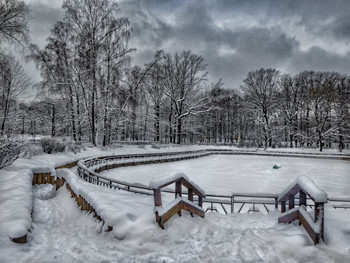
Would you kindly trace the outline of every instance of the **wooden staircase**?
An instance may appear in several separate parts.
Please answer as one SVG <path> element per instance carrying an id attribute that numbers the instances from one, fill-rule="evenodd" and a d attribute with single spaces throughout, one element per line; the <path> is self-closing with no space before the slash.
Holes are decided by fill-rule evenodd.
<path id="1" fill-rule="evenodd" d="M 297 220 L 299 221 L 299 225 L 302 225 L 312 240 L 314 244 L 318 244 L 322 240 L 324 240 L 324 205 L 328 200 L 327 194 L 321 189 L 309 178 L 304 176 L 300 176 L 282 192 L 279 196 L 279 201 L 281 204 L 281 210 L 282 214 L 277 221 L 280 223 L 290 223 Z M 310 213 L 306 210 L 307 204 L 307 196 L 314 202 L 314 218 L 311 217 Z M 295 208 L 295 199 L 296 195 L 299 195 L 299 206 Z M 288 211 L 286 211 L 286 204 L 288 201 Z"/>
<path id="2" fill-rule="evenodd" d="M 196 185 L 183 173 L 174 173 L 167 177 L 154 180 L 152 180 L 150 184 L 150 188 L 154 190 L 154 202 L 155 206 L 154 210 L 156 218 L 156 221 L 163 230 L 164 228 L 164 224 L 177 213 L 180 217 L 182 214 L 182 210 L 190 212 L 191 216 L 195 214 L 204 218 L 205 216 L 205 212 L 202 207 L 203 199 L 205 197 L 205 193 L 200 187 Z M 171 184 L 175 184 L 175 199 L 165 207 L 162 206 L 161 189 Z M 182 198 L 182 185 L 188 189 L 188 199 Z M 193 202 L 194 201 L 193 196 L 198 195 L 198 205 Z"/>

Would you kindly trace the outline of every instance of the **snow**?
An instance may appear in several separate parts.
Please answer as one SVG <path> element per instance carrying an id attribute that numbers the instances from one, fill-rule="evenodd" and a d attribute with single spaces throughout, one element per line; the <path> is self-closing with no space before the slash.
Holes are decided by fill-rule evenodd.
<path id="1" fill-rule="evenodd" d="M 204 211 L 202 207 L 199 206 L 193 202 L 192 202 L 186 198 L 180 197 L 178 197 L 176 198 L 164 207 L 165 206 L 155 206 L 153 210 L 154 214 L 156 212 L 158 212 L 159 216 L 161 216 L 163 215 L 177 204 L 180 202 L 185 202 L 198 209 Z"/>
<path id="2" fill-rule="evenodd" d="M 282 190 L 288 186 L 292 180 L 299 176 L 306 176 L 310 178 L 322 189 L 327 193 L 330 199 L 341 198 L 349 198 L 350 188 L 350 162 L 341 160 L 288 157 L 264 156 L 234 155 L 212 155 L 195 159 L 175 162 L 125 167 L 104 171 L 98 174 L 105 177 L 131 183 L 140 183 L 146 185 L 154 178 L 160 178 L 175 171 L 182 171 L 194 182 L 199 185 L 206 191 L 206 195 L 218 194 L 225 195 L 239 194 L 254 195 L 262 194 L 272 196 L 278 196 Z M 273 169 L 273 165 L 277 163 L 283 168 L 277 169 Z"/>
<path id="3" fill-rule="evenodd" d="M 167 184 L 167 183 L 175 181 L 181 178 L 183 178 L 186 180 L 195 188 L 204 196 L 205 196 L 205 191 L 195 183 L 191 180 L 189 178 L 185 173 L 177 171 L 174 172 L 166 176 L 161 177 L 152 179 L 149 184 L 149 188 L 152 189 L 156 189 L 163 185 Z"/>
<path id="4" fill-rule="evenodd" d="M 165 148 L 161 150 L 155 149 L 148 147 L 141 149 L 135 146 L 123 146 L 123 149 L 114 149 L 107 152 L 96 148 L 87 148 L 87 150 L 77 153 L 67 152 L 52 154 L 44 154 L 37 156 L 33 156 L 29 159 L 25 158 L 19 158 L 12 164 L 0 170 L 0 236 L 12 237 L 13 238 L 24 236 L 32 226 L 32 219 L 31 215 L 32 211 L 32 181 L 33 173 L 50 173 L 54 176 L 56 172 L 55 167 L 61 166 L 87 157 L 110 154 L 111 155 L 120 154 L 149 153 L 155 152 L 157 153 L 167 151 L 172 152 L 196 150 L 200 150 L 204 148 L 199 146 L 189 147 L 175 147 Z"/>
<path id="5" fill-rule="evenodd" d="M 161 152 L 157 149 L 124 147 L 109 152 L 92 149 L 76 154 L 70 153 L 36 156 L 31 159 L 20 159 L 0 171 L 0 262 L 247 262 L 350 262 L 350 210 L 334 209 L 328 204 L 325 208 L 325 243 L 313 246 L 298 224 L 277 224 L 280 212 L 245 214 L 230 214 L 208 213 L 205 218 L 195 217 L 184 211 L 182 217 L 175 216 L 167 222 L 167 230 L 161 230 L 155 221 L 153 197 L 126 192 L 113 190 L 85 182 L 76 176 L 73 168 L 57 172 L 57 176 L 65 178 L 74 190 L 92 204 L 98 214 L 105 220 L 105 226 L 91 214 L 80 210 L 64 186 L 57 191 L 49 185 L 31 186 L 33 169 L 37 171 L 53 171 L 56 166 L 90 156 L 101 154 Z M 200 184 L 204 189 L 212 191 L 220 190 L 220 193 L 245 192 L 257 193 L 261 192 L 278 193 L 294 175 L 300 174 L 309 176 L 322 188 L 333 196 L 349 196 L 349 162 L 337 160 L 328 160 L 264 156 L 236 156 L 214 155 L 188 161 L 114 169 L 110 171 L 120 178 L 120 171 L 126 170 L 125 181 L 148 185 L 151 179 L 163 176 L 176 169 L 185 172 L 190 179 Z M 29 228 L 28 244 L 15 244 L 7 238 L 14 233 L 21 235 L 26 233 Z M 180 151 L 204 148 L 203 147 L 175 147 L 161 150 L 168 151 Z M 174 195 L 164 193 L 161 198 L 166 202 L 173 199 Z M 279 162 L 283 168 L 273 171 L 272 166 Z M 143 170 L 147 176 L 139 175 L 137 169 Z M 113 226 L 113 232 L 105 232 L 108 226 Z"/>
<path id="6" fill-rule="evenodd" d="M 275 212 L 265 215 L 261 213 L 247 214 L 234 214 L 224 215 L 216 213 L 208 213 L 204 219 L 196 216 L 192 218 L 188 212 L 184 211 L 181 217 L 175 216 L 167 222 L 167 228 L 163 231 L 155 222 L 152 200 L 146 201 L 148 197 L 133 194 L 123 191 L 111 191 L 109 197 L 106 193 L 105 198 L 110 198 L 119 201 L 114 204 L 119 211 L 119 225 L 111 232 L 104 232 L 103 227 L 92 214 L 80 211 L 67 189 L 62 186 L 52 198 L 42 198 L 42 194 L 37 195 L 35 191 L 46 192 L 39 189 L 34 189 L 33 229 L 29 236 L 29 242 L 23 245 L 15 244 L 5 238 L 0 238 L 0 253 L 2 262 L 156 262 L 335 262 L 349 262 L 350 258 L 350 224 L 347 219 L 350 215 L 350 211 L 329 209 L 325 223 L 326 243 L 313 246 L 299 225 L 289 224 L 277 224 L 277 219 L 281 213 Z M 100 187 L 89 184 L 92 189 Z M 137 207 L 127 208 L 137 204 Z"/>
<path id="7" fill-rule="evenodd" d="M 17 170 L 15 169 L 5 169 L 0 169 L 0 223 L 0 236 L 5 236 L 15 238 L 21 237 L 27 234 L 28 231 L 31 227 L 32 220 L 31 216 L 33 195 L 32 197 L 32 173 L 30 169 Z"/>
<path id="8" fill-rule="evenodd" d="M 158 212 L 159 216 L 162 216 L 172 208 L 179 203 L 182 202 L 182 198 L 180 197 L 178 197 L 176 198 L 164 207 L 162 206 L 155 206 L 153 210 L 154 213 Z"/>
<path id="9" fill-rule="evenodd" d="M 88 183 L 79 178 L 71 169 L 61 169 L 57 171 L 57 177 L 63 177 L 73 190 L 75 194 L 80 195 L 95 209 L 97 213 L 103 220 L 107 226 L 111 226 L 115 229 L 121 230 L 120 229 L 123 224 L 128 229 L 130 228 L 134 230 L 139 228 L 137 226 L 139 222 L 135 220 L 141 216 L 147 217 L 146 221 L 152 221 L 155 215 L 152 213 L 153 205 L 153 196 L 135 195 L 138 198 L 135 198 L 127 192 L 123 191 L 118 191 Z"/>
<path id="10" fill-rule="evenodd" d="M 159 178 L 155 178 L 150 181 L 149 186 L 150 189 L 156 189 L 163 185 L 167 184 L 167 183 L 175 181 L 182 178 L 187 179 L 185 180 L 190 181 L 188 177 L 185 173 L 181 172 L 174 172 L 166 176 L 164 176 Z"/>
<path id="11" fill-rule="evenodd" d="M 285 196 L 294 186 L 298 184 L 303 190 L 313 198 L 315 202 L 324 203 L 328 202 L 328 198 L 327 193 L 317 186 L 314 182 L 314 181 L 309 178 L 305 176 L 299 176 L 291 183 L 279 194 L 278 199 L 280 200 L 285 197 Z"/>

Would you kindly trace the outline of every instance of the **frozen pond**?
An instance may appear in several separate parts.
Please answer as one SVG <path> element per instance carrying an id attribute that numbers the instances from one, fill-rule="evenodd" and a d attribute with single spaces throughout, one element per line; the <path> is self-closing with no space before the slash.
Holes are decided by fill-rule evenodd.
<path id="1" fill-rule="evenodd" d="M 314 180 L 316 184 L 326 191 L 330 197 L 350 197 L 350 161 L 322 159 L 287 157 L 255 156 L 233 155 L 212 155 L 206 157 L 190 160 L 158 164 L 134 166 L 135 167 L 125 167 L 102 172 L 101 175 L 132 183 L 141 183 L 147 185 L 152 178 L 164 176 L 175 171 L 183 171 L 196 183 L 206 190 L 207 194 L 220 194 L 229 195 L 233 193 L 278 193 L 299 175 L 304 175 L 309 177 Z M 272 169 L 275 164 L 281 167 L 280 169 Z"/>

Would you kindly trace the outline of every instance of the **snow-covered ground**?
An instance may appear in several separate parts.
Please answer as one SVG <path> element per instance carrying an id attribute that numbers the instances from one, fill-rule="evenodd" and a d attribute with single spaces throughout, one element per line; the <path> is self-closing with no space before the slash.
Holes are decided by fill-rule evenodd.
<path id="1" fill-rule="evenodd" d="M 334 210 L 328 207 L 326 211 L 326 244 L 312 245 L 303 231 L 299 226 L 291 224 L 277 224 L 278 211 L 265 215 L 261 213 L 247 214 L 234 214 L 224 215 L 216 213 L 208 213 L 204 219 L 196 216 L 192 218 L 186 211 L 181 218 L 176 216 L 165 225 L 165 230 L 161 230 L 155 222 L 152 207 L 152 198 L 132 194 L 120 191 L 112 191 L 120 201 L 114 205 L 122 208 L 119 213 L 120 221 L 119 229 L 112 232 L 101 232 L 102 225 L 91 214 L 81 212 L 65 187 L 60 189 L 53 195 L 51 186 L 34 186 L 34 196 L 33 227 L 29 243 L 21 245 L 13 243 L 4 237 L 0 238 L 0 262 L 345 262 L 350 262 L 350 223 L 348 219 L 350 215 L 350 211 L 340 210 Z M 128 202 L 138 204 L 138 209 L 128 211 L 127 206 Z"/>
<path id="2" fill-rule="evenodd" d="M 289 157 L 261 156 L 235 155 L 211 155 L 197 159 L 166 163 L 127 167 L 123 167 L 105 171 L 100 174 L 106 177 L 112 178 L 132 183 L 141 183 L 147 185 L 154 178 L 165 176 L 174 171 L 182 171 L 193 181 L 199 185 L 205 190 L 207 194 L 218 194 L 227 195 L 243 193 L 267 193 L 278 194 L 296 178 L 302 175 L 310 177 L 321 188 L 327 192 L 330 198 L 339 197 L 345 197 L 350 198 L 350 162 L 341 160 L 321 159 Z M 279 169 L 273 169 L 274 164 L 278 164 Z"/>
<path id="3" fill-rule="evenodd" d="M 106 224 L 113 225 L 113 232 L 104 232 L 105 227 L 91 215 L 81 211 L 64 186 L 56 192 L 49 186 L 33 186 L 34 202 L 32 229 L 27 244 L 16 244 L 11 242 L 6 234 L 0 233 L 0 262 L 350 262 L 350 210 L 334 209 L 327 205 L 325 215 L 325 231 L 326 243 L 313 246 L 299 226 L 292 224 L 277 224 L 278 212 L 273 212 L 266 215 L 261 213 L 224 215 L 217 213 L 207 213 L 204 219 L 196 216 L 192 218 L 185 211 L 180 219 L 177 215 L 165 224 L 165 230 L 161 230 L 155 222 L 153 197 L 112 190 L 83 182 L 73 177 L 69 180 L 86 199 L 97 207 L 97 211 L 106 220 Z M 190 168 L 203 166 L 208 173 L 207 177 L 215 175 L 217 179 L 210 181 L 197 171 L 198 178 L 193 178 L 192 170 L 186 170 L 182 162 L 168 163 L 163 165 L 174 165 L 176 171 L 183 171 L 207 192 L 218 188 L 227 190 L 228 194 L 237 191 L 248 191 L 241 186 L 247 185 L 253 192 L 261 187 L 278 193 L 303 171 L 308 175 L 315 175 L 332 172 L 331 178 L 319 180 L 311 177 L 319 186 L 331 194 L 347 195 L 346 186 L 349 182 L 345 175 L 349 168 L 349 162 L 344 161 L 292 158 L 285 158 L 245 156 L 222 156 L 216 155 L 189 161 Z M 28 189 L 24 187 L 30 178 L 30 170 L 52 170 L 55 166 L 88 156 L 115 154 L 196 150 L 206 148 L 201 146 L 164 148 L 160 150 L 149 147 L 126 146 L 110 151 L 101 151 L 93 148 L 76 155 L 70 153 L 36 156 L 29 160 L 19 159 L 13 165 L 0 170 L 0 206 L 1 228 L 6 228 L 3 223 L 6 218 L 5 208 L 15 212 L 18 204 L 31 202 L 31 185 Z M 147 185 L 151 178 L 139 175 L 134 169 L 142 169 L 160 176 L 171 173 L 169 166 L 158 169 L 158 165 L 128 167 L 126 181 L 133 182 L 135 175 Z M 237 177 L 237 186 L 231 184 L 227 173 L 245 174 L 246 179 Z M 227 158 L 244 158 L 237 161 L 241 168 L 232 170 L 232 159 L 223 160 Z M 210 166 L 214 157 L 220 159 L 226 167 Z M 256 176 L 257 170 L 265 180 L 265 186 Z M 278 162 L 282 169 L 272 170 L 272 166 Z M 269 186 L 268 180 L 275 183 L 276 191 Z M 20 187 L 19 191 L 9 192 L 12 186 Z M 26 193 L 26 199 L 16 197 L 20 193 Z M 306 164 L 295 165 L 295 159 Z M 174 198 L 165 196 L 164 203 Z M 314 171 L 319 165 L 323 165 L 318 171 Z M 123 168 L 112 170 L 119 173 Z M 258 160 L 252 164 L 253 157 Z"/>

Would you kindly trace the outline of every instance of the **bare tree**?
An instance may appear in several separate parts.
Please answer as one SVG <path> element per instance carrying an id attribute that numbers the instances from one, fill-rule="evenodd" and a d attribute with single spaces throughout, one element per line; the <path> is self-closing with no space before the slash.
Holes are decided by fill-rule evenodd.
<path id="1" fill-rule="evenodd" d="M 255 118 L 262 126 L 264 137 L 265 147 L 272 146 L 271 119 L 275 110 L 277 105 L 276 96 L 279 90 L 280 72 L 275 69 L 265 69 L 261 68 L 261 69 L 255 71 L 249 72 L 247 77 L 244 81 L 244 85 L 242 89 L 244 93 L 245 102 L 245 106 L 247 110 L 254 114 Z"/>
<path id="2" fill-rule="evenodd" d="M 130 35 L 129 22 L 127 18 L 116 18 L 119 12 L 118 6 L 116 2 L 93 0 L 65 0 L 62 7 L 66 10 L 66 15 L 65 20 L 72 25 L 72 29 L 74 32 L 74 39 L 77 43 L 76 47 L 79 51 L 80 64 L 85 72 L 82 77 L 85 84 L 83 86 L 88 89 L 86 95 L 88 102 L 86 105 L 88 105 L 91 136 L 92 143 L 97 146 L 97 123 L 99 119 L 97 106 L 99 99 L 99 82 L 98 75 L 101 65 L 106 59 L 106 45 L 113 43 L 113 47 L 117 49 L 118 51 L 113 58 L 116 60 L 121 58 L 133 50 L 128 48 L 127 43 Z"/>
<path id="3" fill-rule="evenodd" d="M 0 120 L 0 135 L 3 135 L 5 131 L 7 122 L 11 113 L 13 106 L 15 106 L 16 100 L 18 96 L 23 90 L 27 88 L 31 85 L 30 78 L 29 78 L 19 62 L 11 55 L 6 55 L 8 56 L 0 58 L 0 88 L 1 104 L 0 109 L 1 113 Z"/>
<path id="4" fill-rule="evenodd" d="M 200 87 L 206 80 L 207 72 L 205 71 L 207 66 L 204 61 L 203 57 L 191 53 L 191 51 L 184 51 L 179 54 L 175 53 L 174 57 L 168 54 L 165 59 L 165 69 L 167 76 L 165 93 L 170 99 L 170 104 L 168 108 L 173 109 L 175 114 L 177 142 L 179 144 L 181 143 L 182 127 L 182 120 L 190 115 L 197 115 L 210 110 L 206 106 L 208 98 L 199 96 Z"/>
<path id="5" fill-rule="evenodd" d="M 26 4 L 22 1 L 12 0 L 0 0 L 0 38 L 4 39 L 4 40 L 16 43 L 21 45 L 28 40 L 28 27 L 29 9 Z"/>
<path id="6" fill-rule="evenodd" d="M 155 60 L 157 61 L 147 75 L 147 79 L 145 81 L 145 85 L 150 99 L 150 103 L 152 103 L 154 108 L 152 116 L 154 121 L 154 141 L 159 142 L 160 138 L 160 118 L 161 108 L 164 102 L 165 82 L 166 78 L 164 65 L 159 61 L 159 57 L 163 55 L 163 51 L 157 51 L 155 55 Z"/>
<path id="7" fill-rule="evenodd" d="M 297 146 L 297 131 L 298 133 L 297 124 L 298 115 L 300 104 L 300 98 L 299 91 L 300 87 L 296 84 L 292 77 L 286 74 L 282 76 L 280 83 L 281 87 L 281 96 L 279 100 L 278 100 L 286 123 L 288 127 L 289 133 L 289 140 L 290 148 L 294 147 L 293 146 L 293 141 L 296 148 Z"/>
<path id="8" fill-rule="evenodd" d="M 311 76 L 313 80 L 313 85 L 309 88 L 308 92 L 308 96 L 311 102 L 311 108 L 313 112 L 314 122 L 314 129 L 318 137 L 319 150 L 322 151 L 324 143 L 325 136 L 326 136 L 332 133 L 333 128 L 331 125 L 331 116 L 332 104 L 335 99 L 334 87 L 335 83 L 335 78 L 331 73 L 327 72 L 317 72 Z"/>
<path id="9" fill-rule="evenodd" d="M 334 89 L 335 93 L 334 109 L 335 115 L 335 126 L 337 127 L 336 132 L 338 139 L 338 146 L 340 153 L 344 149 L 345 145 L 345 141 L 349 140 L 350 136 L 349 131 L 350 133 L 350 120 L 349 116 L 350 112 L 350 80 L 349 76 L 337 74 L 335 73 L 337 78 Z"/>

